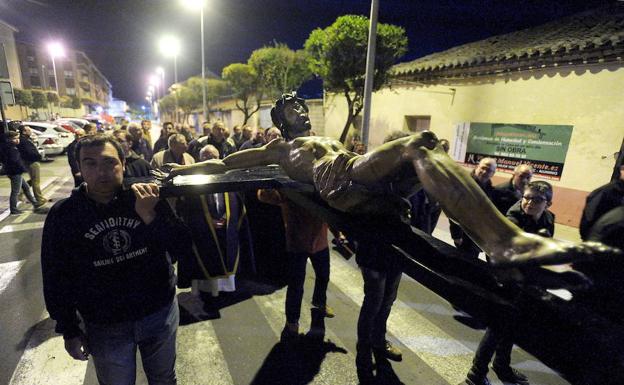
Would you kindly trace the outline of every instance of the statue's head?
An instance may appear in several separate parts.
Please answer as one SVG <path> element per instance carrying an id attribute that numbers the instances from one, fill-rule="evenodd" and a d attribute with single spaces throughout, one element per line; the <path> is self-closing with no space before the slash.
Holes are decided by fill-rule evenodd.
<path id="1" fill-rule="evenodd" d="M 296 92 L 284 94 L 276 101 L 274 106 L 271 111 L 271 117 L 275 126 L 280 129 L 283 137 L 287 140 L 291 140 L 295 138 L 308 135 L 311 128 L 311 124 L 308 115 L 309 110 L 304 99 L 297 97 Z"/>

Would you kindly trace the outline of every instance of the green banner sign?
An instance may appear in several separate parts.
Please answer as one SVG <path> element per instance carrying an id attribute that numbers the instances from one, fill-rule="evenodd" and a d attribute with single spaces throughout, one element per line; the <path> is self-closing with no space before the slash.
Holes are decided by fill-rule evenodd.
<path id="1" fill-rule="evenodd" d="M 533 166 L 535 174 L 547 178 L 559 180 L 562 173 L 573 127 L 568 125 L 537 125 L 494 123 L 470 123 L 466 146 L 465 163 L 476 164 L 482 157 L 492 157 L 497 159 L 499 171 L 511 170 L 520 163 L 528 164 Z"/>

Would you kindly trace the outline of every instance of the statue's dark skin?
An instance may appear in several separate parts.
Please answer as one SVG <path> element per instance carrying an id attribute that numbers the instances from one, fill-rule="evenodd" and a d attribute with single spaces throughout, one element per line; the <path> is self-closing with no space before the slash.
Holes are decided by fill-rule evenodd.
<path id="1" fill-rule="evenodd" d="M 174 165 L 168 178 L 188 174 L 209 174 L 222 173 L 228 170 L 275 164 L 279 164 L 290 178 L 297 181 L 313 184 L 322 197 L 332 206 L 343 211 L 347 211 L 365 201 L 367 197 L 360 194 L 336 194 L 338 185 L 344 189 L 350 183 L 362 186 L 377 186 L 389 177 L 397 173 L 403 163 L 411 163 L 425 190 L 437 198 L 447 215 L 457 221 L 468 234 L 486 253 L 493 264 L 508 264 L 530 262 L 544 265 L 565 263 L 580 259 L 585 259 L 611 251 L 603 245 L 594 243 L 571 245 L 552 239 L 526 233 L 502 216 L 466 171 L 447 155 L 443 149 L 437 146 L 439 140 L 430 132 L 422 132 L 386 143 L 364 155 L 358 155 L 346 150 L 339 141 L 326 137 L 309 136 L 310 124 L 306 109 L 298 98 L 285 102 L 282 117 L 290 141 L 275 140 L 260 148 L 236 152 L 221 160 L 212 160 L 185 166 Z M 318 178 L 319 166 L 331 163 L 322 178 Z"/>

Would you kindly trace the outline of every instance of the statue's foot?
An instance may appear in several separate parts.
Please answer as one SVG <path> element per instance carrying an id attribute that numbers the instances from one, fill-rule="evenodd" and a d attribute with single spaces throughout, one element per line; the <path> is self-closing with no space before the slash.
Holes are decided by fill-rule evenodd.
<path id="1" fill-rule="evenodd" d="M 513 238 L 509 246 L 502 245 L 496 248 L 496 252 L 490 254 L 490 261 L 493 265 L 502 267 L 555 265 L 579 262 L 583 262 L 616 260 L 622 257 L 622 250 L 597 242 L 570 243 L 550 238 L 546 238 L 533 234 L 521 233 Z"/>

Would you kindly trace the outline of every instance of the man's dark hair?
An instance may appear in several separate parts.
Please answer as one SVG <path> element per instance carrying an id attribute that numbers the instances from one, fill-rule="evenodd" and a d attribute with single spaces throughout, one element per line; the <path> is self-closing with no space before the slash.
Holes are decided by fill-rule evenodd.
<path id="1" fill-rule="evenodd" d="M 296 92 L 292 91 L 294 92 L 284 94 L 283 93 L 281 97 L 275 101 L 275 105 L 271 110 L 271 117 L 274 125 L 280 130 L 283 137 L 287 140 L 293 139 L 288 133 L 287 127 L 287 123 L 284 114 L 284 109 L 287 103 L 299 103 L 303 107 L 306 113 L 310 111 L 306 104 L 304 99 L 297 97 Z"/>
<path id="2" fill-rule="evenodd" d="M 551 202 L 552 201 L 553 193 L 553 189 L 551 184 L 547 182 L 543 181 L 535 181 L 528 183 L 528 184 L 525 189 L 529 189 L 533 191 L 536 191 L 545 196 L 547 200 L 547 202 Z"/>
<path id="3" fill-rule="evenodd" d="M 92 130 L 96 132 L 97 132 L 97 127 L 96 125 L 91 123 L 88 123 L 83 126 L 84 131 L 88 134 L 88 132 Z"/>
<path id="4" fill-rule="evenodd" d="M 11 140 L 19 137 L 19 133 L 18 133 L 15 131 L 8 131 L 6 134 L 6 136 L 7 140 Z"/>
<path id="5" fill-rule="evenodd" d="M 28 126 L 24 125 L 19 125 L 18 130 L 20 134 L 23 134 L 25 129 Z"/>
<path id="6" fill-rule="evenodd" d="M 173 129 L 174 127 L 174 126 L 173 122 L 167 121 L 168 122 L 164 122 L 162 126 L 164 128 L 168 125 L 170 125 Z"/>
<path id="7" fill-rule="evenodd" d="M 125 158 L 123 150 L 118 141 L 113 137 L 107 135 L 101 134 L 95 134 L 86 136 L 79 139 L 75 147 L 75 157 L 79 164 L 80 162 L 80 152 L 82 148 L 103 147 L 106 143 L 110 143 L 116 150 L 121 161 L 123 163 L 125 162 Z"/>

